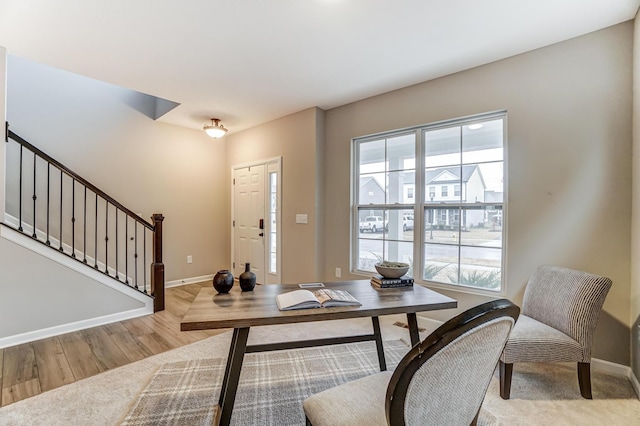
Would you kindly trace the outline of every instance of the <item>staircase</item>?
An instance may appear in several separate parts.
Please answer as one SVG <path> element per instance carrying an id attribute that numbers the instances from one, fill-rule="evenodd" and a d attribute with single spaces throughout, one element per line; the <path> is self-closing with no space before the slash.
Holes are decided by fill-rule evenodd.
<path id="1" fill-rule="evenodd" d="M 162 214 L 154 214 L 148 222 L 85 179 L 8 129 L 7 124 L 6 139 L 6 202 L 4 220 L 2 224 L 61 254 L 73 259 L 86 267 L 98 271 L 121 285 L 152 298 L 154 312 L 164 310 L 164 265 L 162 259 Z"/>

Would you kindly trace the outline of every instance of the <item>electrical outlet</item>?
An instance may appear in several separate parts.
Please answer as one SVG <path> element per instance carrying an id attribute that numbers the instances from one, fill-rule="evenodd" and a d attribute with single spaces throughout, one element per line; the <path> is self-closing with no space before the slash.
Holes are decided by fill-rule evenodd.
<path id="1" fill-rule="evenodd" d="M 339 267 L 335 269 L 335 276 L 338 278 L 342 277 L 341 276 L 341 267 L 340 269 Z"/>
<path id="2" fill-rule="evenodd" d="M 187 264 L 192 264 L 193 261 L 192 256 L 193 255 L 188 255 L 187 258 Z"/>

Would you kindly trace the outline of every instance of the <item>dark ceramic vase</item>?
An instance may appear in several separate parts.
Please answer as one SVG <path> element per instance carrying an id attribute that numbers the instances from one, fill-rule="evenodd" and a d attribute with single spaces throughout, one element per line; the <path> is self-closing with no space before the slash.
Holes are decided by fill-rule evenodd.
<path id="1" fill-rule="evenodd" d="M 234 282 L 234 278 L 232 274 L 229 270 L 219 270 L 215 275 L 213 281 L 213 286 L 218 293 L 228 293 L 232 289 Z"/>
<path id="2" fill-rule="evenodd" d="M 251 291 L 255 288 L 256 282 L 256 275 L 250 271 L 250 263 L 245 263 L 245 270 L 239 277 L 240 287 L 242 291 Z"/>

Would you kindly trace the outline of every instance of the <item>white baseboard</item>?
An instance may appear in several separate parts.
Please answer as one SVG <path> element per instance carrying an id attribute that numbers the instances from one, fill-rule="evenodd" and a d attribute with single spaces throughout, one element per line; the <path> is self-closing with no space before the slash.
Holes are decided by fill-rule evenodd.
<path id="1" fill-rule="evenodd" d="M 93 327 L 112 323 L 142 316 L 153 314 L 153 306 L 149 307 L 139 308 L 132 310 L 103 316 L 47 328 L 43 329 L 11 336 L 0 338 L 0 349 L 34 341 L 67 333 L 81 330 Z"/>
<path id="2" fill-rule="evenodd" d="M 165 282 L 165 288 L 174 287 L 206 281 L 212 281 L 215 274 L 209 274 L 209 275 L 187 278 Z"/>
<path id="3" fill-rule="evenodd" d="M 592 358 L 591 363 L 592 369 L 598 371 L 609 374 L 628 377 L 631 371 L 630 367 L 608 361 L 596 358 Z"/>
<path id="4" fill-rule="evenodd" d="M 629 375 L 630 375 L 629 379 L 633 387 L 637 397 L 640 399 L 640 383 L 631 369 L 629 369 Z"/>
<path id="5" fill-rule="evenodd" d="M 640 400 L 640 384 L 634 374 L 630 367 L 607 361 L 595 358 L 592 358 L 591 363 L 592 369 L 598 371 L 613 375 L 627 377 L 631 383 L 637 396 Z"/>

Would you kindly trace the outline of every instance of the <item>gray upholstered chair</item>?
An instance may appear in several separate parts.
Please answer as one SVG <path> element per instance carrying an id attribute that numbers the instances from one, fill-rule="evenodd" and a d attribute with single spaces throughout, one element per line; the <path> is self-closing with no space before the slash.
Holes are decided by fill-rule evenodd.
<path id="1" fill-rule="evenodd" d="M 553 266 L 541 266 L 532 274 L 525 290 L 521 315 L 510 336 L 500 360 L 500 394 L 503 399 L 509 399 L 513 367 L 513 363 L 522 362 L 577 362 L 578 378 L 581 395 L 588 400 L 592 398 L 591 389 L 590 366 L 592 342 L 596 324 L 606 296 L 612 284 L 611 279 L 584 272 Z"/>
<path id="2" fill-rule="evenodd" d="M 382 372 L 340 385 L 311 396 L 302 403 L 308 425 L 356 426 L 446 424 L 454 425 L 475 424 L 488 386 L 510 331 L 519 313 L 519 308 L 507 300 L 503 299 L 483 304 L 462 313 L 443 324 L 422 342 L 414 346 L 400 362 L 394 372 Z"/>

